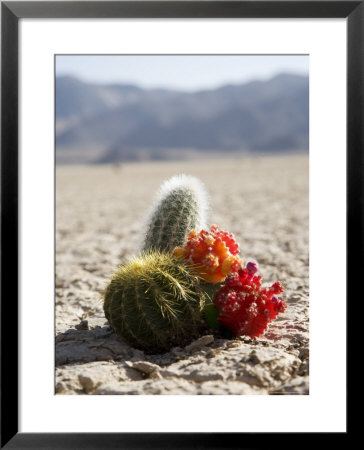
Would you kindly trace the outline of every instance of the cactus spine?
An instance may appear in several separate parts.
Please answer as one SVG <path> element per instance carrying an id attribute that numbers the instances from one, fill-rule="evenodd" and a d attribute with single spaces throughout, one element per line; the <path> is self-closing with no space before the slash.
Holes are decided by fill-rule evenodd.
<path id="1" fill-rule="evenodd" d="M 199 230 L 205 226 L 207 207 L 207 195 L 203 184 L 195 177 L 183 175 L 173 177 L 165 182 L 161 187 L 156 200 L 148 215 L 146 227 L 147 230 L 142 251 L 156 250 L 170 252 L 176 247 L 180 247 L 184 245 L 187 239 L 189 232 L 193 229 Z"/>
<path id="2" fill-rule="evenodd" d="M 157 352 L 169 350 L 173 345 L 183 343 L 184 339 L 197 335 L 201 324 L 201 311 L 204 305 L 205 296 L 200 287 L 199 279 L 187 265 L 169 254 L 151 251 L 122 265 L 114 275 L 105 292 L 104 299 L 104 309 L 105 315 L 113 329 L 131 345 L 148 351 Z"/>

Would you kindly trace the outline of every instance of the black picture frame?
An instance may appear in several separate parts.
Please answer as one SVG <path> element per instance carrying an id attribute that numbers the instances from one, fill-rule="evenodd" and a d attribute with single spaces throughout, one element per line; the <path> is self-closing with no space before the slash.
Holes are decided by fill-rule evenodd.
<path id="1" fill-rule="evenodd" d="M 293 1 L 239 1 L 94 1 L 90 2 L 74 1 L 37 2 L 7 1 L 1 2 L 1 63 L 2 67 L 1 88 L 2 93 L 1 104 L 1 448 L 12 449 L 86 449 L 193 448 L 198 449 L 257 448 L 274 437 L 279 437 L 281 446 L 287 445 L 293 437 L 289 434 L 249 433 L 206 433 L 18 433 L 18 323 L 18 265 L 19 261 L 18 222 L 19 183 L 18 170 L 18 23 L 20 18 L 347 18 L 347 277 L 347 305 L 350 299 L 355 300 L 359 282 L 364 272 L 363 255 L 363 210 L 364 110 L 364 1 Z M 335 440 L 348 437 L 348 428 L 346 433 L 338 433 Z M 311 433 L 304 433 L 299 442 L 304 443 Z M 315 444 L 319 444 L 320 438 L 316 433 Z M 327 444 L 327 436 L 322 432 L 322 437 Z"/>

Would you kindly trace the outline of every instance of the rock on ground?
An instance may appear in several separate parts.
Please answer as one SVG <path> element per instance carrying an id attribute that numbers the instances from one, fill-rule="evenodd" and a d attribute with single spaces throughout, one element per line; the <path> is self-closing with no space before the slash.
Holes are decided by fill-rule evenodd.
<path id="1" fill-rule="evenodd" d="M 254 158 L 228 158 L 221 160 L 126 164 L 119 166 L 57 166 L 56 179 L 56 379 L 55 390 L 57 394 L 92 394 L 97 395 L 136 394 L 255 394 L 294 395 L 308 394 L 309 350 L 308 317 L 309 306 L 308 261 L 308 157 L 303 155 Z M 268 328 L 264 335 L 254 340 L 244 337 L 233 340 L 222 339 L 211 334 L 160 355 L 149 355 L 128 345 L 110 329 L 102 311 L 102 292 L 116 267 L 137 252 L 142 233 L 140 225 L 158 187 L 167 178 L 178 173 L 186 173 L 197 176 L 204 182 L 211 198 L 211 210 L 210 221 L 233 233 L 240 244 L 241 254 L 245 262 L 250 259 L 258 261 L 264 281 L 268 283 L 280 280 L 286 288 L 285 295 L 288 307 Z"/>

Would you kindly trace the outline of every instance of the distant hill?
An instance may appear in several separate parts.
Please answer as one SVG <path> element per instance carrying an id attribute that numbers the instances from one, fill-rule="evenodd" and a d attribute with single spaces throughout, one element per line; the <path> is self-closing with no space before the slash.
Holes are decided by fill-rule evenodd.
<path id="1" fill-rule="evenodd" d="M 146 90 L 132 85 L 100 85 L 85 83 L 71 77 L 60 77 L 56 79 L 56 159 L 58 163 L 108 163 L 126 160 L 183 158 L 202 152 L 232 151 L 269 152 L 307 150 L 309 139 L 309 82 L 308 77 L 282 73 L 267 81 L 255 81 L 238 85 L 228 85 L 212 90 L 204 90 L 192 93 L 159 89 Z"/>

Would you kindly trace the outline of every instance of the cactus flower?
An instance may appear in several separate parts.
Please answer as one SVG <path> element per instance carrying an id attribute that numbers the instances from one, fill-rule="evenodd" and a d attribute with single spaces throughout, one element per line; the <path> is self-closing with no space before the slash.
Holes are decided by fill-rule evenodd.
<path id="1" fill-rule="evenodd" d="M 227 275 L 237 271 L 241 267 L 242 261 L 238 255 L 239 251 L 239 247 L 232 234 L 226 232 L 213 225 L 209 231 L 202 230 L 198 233 L 196 230 L 192 230 L 189 234 L 185 248 L 176 247 L 173 253 L 177 258 L 185 260 L 188 263 L 193 265 L 199 276 L 209 283 L 218 283 L 223 281 Z"/>
<path id="2" fill-rule="evenodd" d="M 277 315 L 285 310 L 287 306 L 284 300 L 280 299 L 276 296 L 283 292 L 283 286 L 278 282 L 274 283 L 271 287 L 266 288 L 262 288 L 261 283 L 261 276 L 256 275 L 258 268 L 257 264 L 249 262 L 244 270 L 242 267 L 238 272 L 230 275 L 226 278 L 224 286 L 217 291 L 214 297 L 214 303 L 218 312 L 218 317 L 217 321 L 228 328 L 234 336 L 248 335 L 252 338 L 262 335 L 269 324 Z"/>

